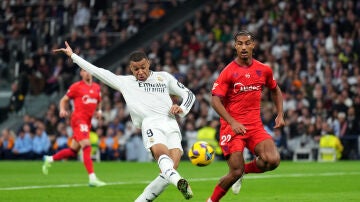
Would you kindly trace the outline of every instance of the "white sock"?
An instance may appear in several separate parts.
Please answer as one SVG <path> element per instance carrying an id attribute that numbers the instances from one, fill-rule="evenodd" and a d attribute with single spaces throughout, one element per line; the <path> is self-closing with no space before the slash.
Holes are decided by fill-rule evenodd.
<path id="1" fill-rule="evenodd" d="M 92 173 L 90 174 L 89 175 L 89 180 L 96 180 L 97 178 L 95 174 L 96 173 Z"/>
<path id="2" fill-rule="evenodd" d="M 142 194 L 134 201 L 137 202 L 143 202 L 149 200 L 153 200 L 159 196 L 165 189 L 169 184 L 169 181 L 161 174 L 155 178 L 144 190 Z"/>
<path id="3" fill-rule="evenodd" d="M 47 157 L 47 161 L 52 163 L 53 161 L 54 163 L 53 156 L 47 156 L 46 159 Z"/>
<path id="4" fill-rule="evenodd" d="M 173 168 L 174 166 L 173 160 L 168 156 L 166 155 L 161 155 L 158 160 L 158 164 L 161 171 L 164 176 L 166 176 L 166 177 L 168 181 L 176 186 L 177 186 L 177 182 L 181 179 L 181 177 L 177 171 Z"/>

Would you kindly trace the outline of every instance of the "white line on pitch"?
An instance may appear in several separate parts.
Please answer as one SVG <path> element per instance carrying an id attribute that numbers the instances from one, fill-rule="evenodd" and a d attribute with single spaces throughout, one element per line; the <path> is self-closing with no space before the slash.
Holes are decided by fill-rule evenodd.
<path id="1" fill-rule="evenodd" d="M 264 174 L 258 175 L 254 174 L 245 176 L 246 179 L 257 179 L 278 178 L 287 178 L 291 177 L 295 178 L 300 177 L 326 176 L 332 176 L 353 175 L 360 175 L 360 172 L 329 172 L 327 173 L 310 173 L 306 174 L 302 173 L 286 174 Z M 33 186 L 11 187 L 6 187 L 0 188 L 0 191 L 13 190 L 22 190 L 35 189 L 56 188 L 81 187 L 84 187 L 89 185 L 87 184 L 63 184 L 61 185 L 45 185 Z M 126 182 L 110 182 L 106 184 L 109 185 L 116 185 L 137 184 L 147 184 L 151 182 L 149 181 L 128 181 Z M 189 181 L 197 182 L 198 181 L 214 181 L 219 180 L 219 177 L 213 178 L 189 178 Z"/>

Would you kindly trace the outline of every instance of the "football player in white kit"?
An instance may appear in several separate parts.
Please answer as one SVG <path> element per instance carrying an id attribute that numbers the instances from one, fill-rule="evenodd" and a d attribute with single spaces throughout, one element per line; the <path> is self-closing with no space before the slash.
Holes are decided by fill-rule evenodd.
<path id="1" fill-rule="evenodd" d="M 142 194 L 134 201 L 139 202 L 145 202 L 152 201 L 170 184 L 174 184 L 180 191 L 186 200 L 192 198 L 193 194 L 188 181 L 181 177 L 177 170 L 183 151 L 181 144 L 181 134 L 175 115 L 183 117 L 189 112 L 195 101 L 195 95 L 187 88 L 175 79 L 171 74 L 162 71 L 156 72 L 150 70 L 150 62 L 144 52 L 135 52 L 130 55 L 129 60 L 129 66 L 133 75 L 117 75 L 105 69 L 94 66 L 74 53 L 68 43 L 65 43 L 66 48 L 55 49 L 53 52 L 63 52 L 68 56 L 72 58 L 73 62 L 100 80 L 107 85 L 121 92 L 127 104 L 133 124 L 142 130 L 143 141 L 145 148 L 149 149 L 157 162 L 161 172 L 144 190 Z M 169 95 L 175 95 L 182 98 L 182 103 L 179 105 L 174 103 Z"/>

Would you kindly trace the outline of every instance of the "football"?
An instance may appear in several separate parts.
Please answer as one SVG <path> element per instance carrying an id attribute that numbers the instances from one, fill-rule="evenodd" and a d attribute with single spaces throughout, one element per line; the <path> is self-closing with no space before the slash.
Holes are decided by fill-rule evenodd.
<path id="1" fill-rule="evenodd" d="M 209 165 L 214 159 L 215 155 L 215 153 L 213 147 L 208 144 L 207 142 L 203 141 L 197 141 L 199 142 L 195 142 L 189 150 L 188 152 L 188 156 L 192 164 L 201 167 Z"/>

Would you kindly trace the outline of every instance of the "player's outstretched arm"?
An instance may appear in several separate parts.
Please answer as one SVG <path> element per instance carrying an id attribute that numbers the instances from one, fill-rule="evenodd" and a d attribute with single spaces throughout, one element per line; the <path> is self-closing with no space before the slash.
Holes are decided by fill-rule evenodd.
<path id="1" fill-rule="evenodd" d="M 72 49 L 66 40 L 65 43 L 66 48 L 62 48 L 56 49 L 53 50 L 54 53 L 62 52 L 66 54 L 67 56 L 71 57 L 71 56 L 73 53 Z"/>
<path id="2" fill-rule="evenodd" d="M 120 90 L 119 84 L 119 80 L 117 75 L 105 69 L 101 68 L 98 67 L 90 63 L 79 56 L 77 54 L 73 53 L 72 49 L 69 44 L 65 40 L 65 48 L 54 49 L 53 52 L 55 53 L 62 52 L 66 54 L 68 56 L 72 58 L 73 62 L 77 64 L 80 67 L 107 85 L 116 90 Z"/>

